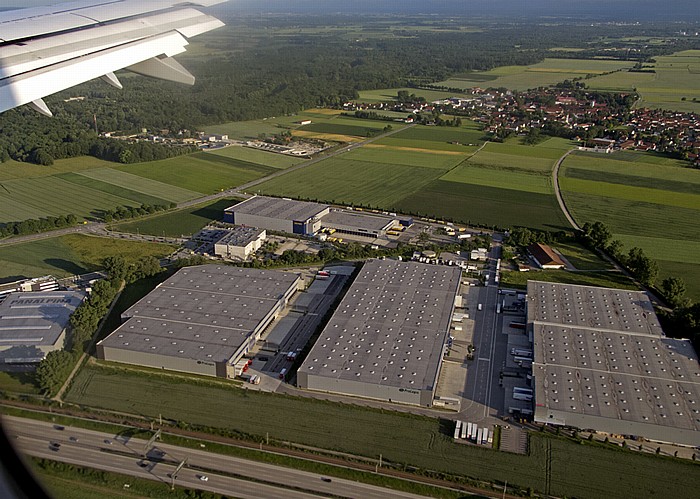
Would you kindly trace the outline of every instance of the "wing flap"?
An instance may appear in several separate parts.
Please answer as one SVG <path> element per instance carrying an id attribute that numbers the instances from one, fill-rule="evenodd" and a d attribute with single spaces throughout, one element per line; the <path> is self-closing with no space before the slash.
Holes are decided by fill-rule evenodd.
<path id="1" fill-rule="evenodd" d="M 175 32 L 125 44 L 72 60 L 67 61 L 7 79 L 0 86 L 0 112 L 41 99 L 43 97 L 120 69 L 137 64 L 145 60 L 164 55 L 168 57 L 184 51 L 188 41 L 177 32 Z"/>

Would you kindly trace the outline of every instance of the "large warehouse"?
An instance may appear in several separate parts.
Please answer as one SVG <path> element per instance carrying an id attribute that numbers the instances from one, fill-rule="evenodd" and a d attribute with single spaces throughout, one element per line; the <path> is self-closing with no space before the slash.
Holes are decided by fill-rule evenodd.
<path id="1" fill-rule="evenodd" d="M 372 238 L 386 237 L 387 231 L 396 226 L 400 225 L 399 220 L 393 217 L 355 212 L 335 209 L 323 217 L 321 224 L 323 228 L 331 229 L 341 234 L 347 234 Z"/>
<path id="2" fill-rule="evenodd" d="M 261 228 L 273 231 L 312 236 L 320 230 L 321 226 L 320 219 L 330 211 L 329 206 L 316 203 L 299 201 L 283 198 L 277 198 L 262 196 L 254 196 L 248 199 L 228 208 L 224 212 L 224 221 L 230 223 Z"/>
<path id="3" fill-rule="evenodd" d="M 365 264 L 297 373 L 298 385 L 302 388 L 415 405 L 428 406 L 432 404 L 460 283 L 461 268 L 388 260 L 371 260 Z"/>
<path id="4" fill-rule="evenodd" d="M 84 293 L 75 291 L 46 291 L 42 292 L 12 292 L 0 304 L 0 363 L 9 364 L 22 364 L 26 365 L 38 363 L 51 351 L 63 349 L 65 345 L 67 327 L 71 315 L 84 299 Z"/>
<path id="5" fill-rule="evenodd" d="M 196 374 L 231 378 L 235 376 L 234 364 L 252 348 L 264 330 L 280 313 L 302 282 L 298 275 L 284 272 L 214 265 L 183 268 L 122 314 L 123 324 L 97 345 L 98 357 L 106 360 Z"/>
<path id="6" fill-rule="evenodd" d="M 528 328 L 532 335 L 534 348 L 533 377 L 535 396 L 535 421 L 624 435 L 638 435 L 655 441 L 670 442 L 696 446 L 700 444 L 700 368 L 697 355 L 689 341 L 668 338 L 664 336 L 650 301 L 644 292 L 528 281 Z"/>

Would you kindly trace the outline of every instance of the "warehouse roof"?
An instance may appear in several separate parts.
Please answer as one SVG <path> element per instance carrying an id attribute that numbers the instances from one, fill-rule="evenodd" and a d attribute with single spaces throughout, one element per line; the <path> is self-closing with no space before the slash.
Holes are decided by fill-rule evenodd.
<path id="1" fill-rule="evenodd" d="M 328 206 L 312 202 L 299 201 L 286 198 L 277 198 L 262 196 L 254 196 L 225 210 L 230 212 L 254 215 L 271 218 L 298 221 L 303 221 L 317 217 L 325 210 L 328 209 Z"/>
<path id="2" fill-rule="evenodd" d="M 666 338 L 663 334 L 648 297 L 640 292 L 529 281 L 528 286 L 528 317 L 532 328 L 534 348 L 533 375 L 535 382 L 535 400 L 537 407 L 578 417 L 605 418 L 637 424 L 650 424 L 677 429 L 700 431 L 700 368 L 697 355 L 689 341 Z"/>
<path id="3" fill-rule="evenodd" d="M 224 235 L 215 242 L 217 244 L 240 247 L 244 247 L 260 238 L 265 232 L 265 230 L 254 227 L 250 227 L 236 226 L 236 227 L 226 231 Z"/>
<path id="4" fill-rule="evenodd" d="M 391 227 L 395 224 L 398 225 L 398 220 L 391 217 L 376 215 L 371 215 L 341 210 L 333 210 L 322 218 L 322 226 L 336 228 L 340 227 L 354 229 L 364 229 L 368 231 L 380 231 L 385 230 Z"/>
<path id="5" fill-rule="evenodd" d="M 432 389 L 437 380 L 437 373 L 450 323 L 456 295 L 459 289 L 461 272 L 459 268 L 389 260 L 373 260 L 366 263 L 299 370 L 312 375 L 351 380 L 403 388 Z"/>
<path id="6" fill-rule="evenodd" d="M 214 265 L 183 268 L 122 314 L 128 320 L 101 342 L 104 346 L 116 348 L 205 360 L 225 360 L 231 356 L 279 303 L 279 301 L 292 287 L 296 287 L 299 277 L 295 274 L 282 272 Z"/>
<path id="7" fill-rule="evenodd" d="M 649 334 L 660 336 L 663 332 L 648 296 L 644 292 L 534 281 L 528 281 L 528 321 L 592 329 Z"/>
<path id="8" fill-rule="evenodd" d="M 45 345 L 53 345 L 67 326 L 70 316 L 80 304 L 84 298 L 84 293 L 75 291 L 51 291 L 49 292 L 15 292 L 8 295 L 5 300 L 0 303 L 0 345 L 7 347 L 22 345 L 38 346 Z"/>

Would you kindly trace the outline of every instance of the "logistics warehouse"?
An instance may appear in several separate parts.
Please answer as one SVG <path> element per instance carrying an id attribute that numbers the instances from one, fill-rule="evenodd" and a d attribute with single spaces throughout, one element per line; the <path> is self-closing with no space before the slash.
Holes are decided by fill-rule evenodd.
<path id="1" fill-rule="evenodd" d="M 307 389 L 423 406 L 432 405 L 452 317 L 460 286 L 461 268 L 388 260 L 370 260 L 364 266 L 297 373 L 299 387 Z"/>
<path id="2" fill-rule="evenodd" d="M 96 345 L 99 359 L 196 374 L 231 378 L 235 377 L 235 363 L 250 351 L 265 329 L 279 314 L 302 283 L 300 276 L 292 273 L 215 265 L 204 265 L 182 269 L 161 284 L 150 293 L 122 314 L 123 324 Z"/>
<path id="3" fill-rule="evenodd" d="M 312 202 L 262 196 L 254 196 L 224 210 L 224 222 L 305 236 L 314 236 L 322 230 L 327 230 L 341 234 L 373 238 L 385 238 L 391 230 L 410 226 L 414 223 L 411 218 L 397 219 L 395 214 L 366 213 L 357 211 L 332 208 L 328 205 Z"/>
<path id="4" fill-rule="evenodd" d="M 535 421 L 601 431 L 614 434 L 642 436 L 652 440 L 698 446 L 700 442 L 700 369 L 697 356 L 690 341 L 669 338 L 664 335 L 649 299 L 644 292 L 530 281 L 528 285 L 527 303 L 528 327 L 533 340 L 534 354 L 532 372 L 535 395 Z"/>

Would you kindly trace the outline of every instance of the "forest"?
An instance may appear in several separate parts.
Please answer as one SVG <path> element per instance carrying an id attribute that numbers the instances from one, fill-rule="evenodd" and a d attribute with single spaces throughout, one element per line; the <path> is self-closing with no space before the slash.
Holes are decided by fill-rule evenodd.
<path id="1" fill-rule="evenodd" d="M 679 25 L 630 26 L 505 23 L 484 22 L 467 30 L 459 29 L 471 20 L 452 20 L 441 23 L 419 17 L 403 19 L 381 17 L 263 16 L 252 18 L 233 18 L 193 49 L 205 56 L 183 54 L 177 58 L 198 78 L 192 87 L 123 74 L 124 90 L 115 90 L 97 79 L 45 99 L 56 116 L 47 118 L 25 107 L 0 114 L 0 162 L 10 159 L 50 165 L 54 159 L 87 155 L 124 163 L 159 159 L 191 151 L 154 144 L 130 144 L 98 137 L 95 131 L 133 133 L 145 129 L 187 134 L 205 125 L 290 114 L 315 106 L 334 106 L 358 97 L 358 90 L 426 85 L 461 72 L 491 69 L 498 66 L 533 64 L 552 54 L 552 47 L 581 47 L 585 52 L 554 52 L 557 57 L 587 57 L 617 46 L 627 57 L 642 61 L 651 56 L 700 45 L 698 40 L 674 37 Z M 667 42 L 650 45 L 641 41 L 615 41 L 622 36 L 667 36 Z M 80 95 L 83 100 L 67 100 Z"/>

